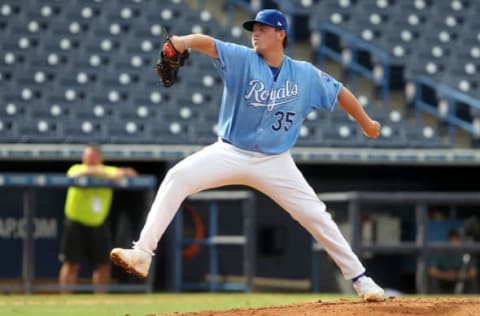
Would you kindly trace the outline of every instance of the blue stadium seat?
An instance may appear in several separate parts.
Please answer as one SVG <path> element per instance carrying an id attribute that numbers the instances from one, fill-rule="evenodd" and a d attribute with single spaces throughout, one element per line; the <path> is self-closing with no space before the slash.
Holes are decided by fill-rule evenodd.
<path id="1" fill-rule="evenodd" d="M 18 141 L 19 141 L 19 135 L 17 130 L 16 121 L 16 120 L 5 118 L 2 115 L 0 118 L 0 143 L 14 143 Z"/>
<path id="2" fill-rule="evenodd" d="M 41 42 L 42 49 L 47 52 L 58 53 L 58 52 L 65 53 L 71 56 L 71 55 L 75 54 L 80 47 L 80 40 L 68 37 L 60 37 L 58 38 L 54 37 L 50 37 L 46 36 Z"/>
<path id="3" fill-rule="evenodd" d="M 381 148 L 401 148 L 406 147 L 407 143 L 407 136 L 405 133 L 406 124 L 395 124 L 383 123 L 380 133 L 378 138 L 374 140 L 372 139 L 367 139 L 366 142 L 367 146 Z"/>
<path id="4" fill-rule="evenodd" d="M 237 26 L 234 26 L 230 27 L 222 28 L 218 28 L 214 31 L 215 33 L 215 37 L 220 39 L 224 41 L 234 42 L 235 43 L 247 46 L 251 45 L 250 37 L 245 33 L 241 27 Z"/>
<path id="5" fill-rule="evenodd" d="M 74 0 L 65 5 L 53 0 L 22 1 L 4 0 L 0 6 L 0 35 L 2 39 L 0 50 L 0 95 L 2 119 L 7 120 L 3 134 L 13 135 L 22 129 L 27 134 L 33 132 L 26 126 L 17 127 L 15 119 L 43 120 L 55 127 L 38 137 L 52 141 L 80 143 L 88 141 L 127 143 L 187 144 L 194 143 L 207 143 L 215 139 L 214 129 L 222 93 L 222 81 L 209 58 L 200 54 L 193 54 L 185 67 L 181 69 L 175 90 L 161 87 L 154 67 L 163 37 L 161 31 L 162 26 L 174 33 L 203 32 L 225 40 L 250 45 L 249 35 L 238 26 L 224 28 L 211 13 L 192 9 L 188 1 L 172 0 L 152 1 L 115 1 Z M 323 0 L 304 1 L 300 0 L 287 1 L 278 0 L 274 3 L 291 14 L 291 26 L 297 26 L 296 16 L 301 15 L 309 20 L 310 30 L 315 34 L 321 23 L 332 23 L 384 50 L 392 57 L 395 66 L 401 68 L 407 81 L 424 74 L 476 97 L 480 96 L 478 81 L 478 68 L 480 64 L 480 38 L 478 16 L 480 5 L 478 1 Z M 316 112 L 317 117 L 307 118 L 298 141 L 298 146 L 374 146 L 378 147 L 431 146 L 421 140 L 422 130 L 406 135 L 402 134 L 405 122 L 392 122 L 382 113 L 371 113 L 385 124 L 382 134 L 377 142 L 365 140 L 358 128 L 342 110 L 329 114 Z M 126 122 L 138 124 L 137 132 L 129 134 L 125 127 Z M 327 35 L 323 40 L 342 48 L 342 44 Z M 467 91 L 458 84 L 466 81 L 471 86 Z M 441 31 L 449 33 L 450 39 L 444 42 L 445 36 Z"/>
<path id="6" fill-rule="evenodd" d="M 415 50 L 417 43 L 411 31 L 407 29 L 395 29 L 393 30 L 387 30 L 379 41 L 379 46 L 389 54 L 392 60 L 392 65 L 403 67 L 406 65 L 408 60 L 410 56 Z"/>
<path id="7" fill-rule="evenodd" d="M 434 10 L 432 11 L 438 14 L 443 14 L 448 13 L 461 15 L 465 15 L 467 12 L 469 8 L 470 4 L 471 1 L 467 0 L 450 0 L 446 1 L 434 1 L 432 6 Z"/>
<path id="8" fill-rule="evenodd" d="M 63 128 L 64 134 L 64 141 L 67 143 L 77 144 L 96 143 L 106 143 L 108 139 L 106 133 L 106 128 L 104 120 L 85 119 L 85 120 L 72 119 L 68 121 L 64 122 Z"/>
<path id="9" fill-rule="evenodd" d="M 23 119 L 16 122 L 19 138 L 19 142 L 26 143 L 58 143 L 63 142 L 64 136 L 61 123 L 59 121 L 41 118 L 35 119 L 25 120 Z"/>
<path id="10" fill-rule="evenodd" d="M 313 11 L 310 20 L 309 25 L 311 30 L 318 30 L 321 23 L 330 23 L 341 27 L 347 29 L 345 30 L 350 30 L 348 24 L 352 17 L 353 10 L 357 2 L 356 0 L 347 1 L 335 0 L 323 0 L 318 4 L 317 9 Z"/>
<path id="11" fill-rule="evenodd" d="M 391 9 L 393 9 L 392 16 L 396 16 L 403 15 L 408 16 L 409 14 L 413 14 L 421 16 L 425 16 L 431 12 L 432 0 L 418 0 L 416 1 L 397 1 L 396 5 Z"/>
<path id="12" fill-rule="evenodd" d="M 94 21 L 98 19 L 102 15 L 104 8 L 104 3 L 96 1 L 89 1 L 87 2 L 80 2 L 75 5 L 69 6 L 64 6 L 64 11 L 62 15 L 69 21 L 84 21 L 90 24 L 90 21 Z"/>
<path id="13" fill-rule="evenodd" d="M 41 102 L 34 105 L 30 110 L 31 114 L 30 114 L 32 118 L 39 119 L 44 119 L 62 121 L 67 119 L 70 117 L 71 113 L 70 109 L 64 105 L 60 103 L 45 103 Z"/>
<path id="14" fill-rule="evenodd" d="M 176 22 L 172 27 L 171 33 L 176 34 L 180 34 L 201 33 L 211 35 L 215 35 L 219 27 L 217 22 L 214 22 L 212 14 L 208 11 L 201 11 L 199 12 L 191 10 L 186 10 L 182 15 Z"/>
<path id="15" fill-rule="evenodd" d="M 64 12 L 64 6 L 57 1 L 48 1 L 40 0 L 38 1 L 20 1 L 23 3 L 24 7 L 22 11 L 22 18 L 23 22 L 34 21 L 41 23 L 50 24 L 50 22 L 58 20 Z"/>
<path id="16" fill-rule="evenodd" d="M 406 139 L 406 143 L 407 147 L 412 148 L 436 148 L 449 147 L 451 144 L 444 143 L 441 138 L 440 134 L 437 128 L 428 125 L 424 126 L 410 126 L 406 130 L 407 135 Z"/>
<path id="17" fill-rule="evenodd" d="M 93 104 L 82 102 L 78 102 L 70 107 L 71 115 L 72 119 L 83 120 L 104 120 L 108 124 L 112 118 L 116 115 L 116 106 L 108 103 L 93 103 Z"/>
<path id="18" fill-rule="evenodd" d="M 38 70 L 43 71 L 49 73 L 54 73 L 59 72 L 69 64 L 69 60 L 73 57 L 67 53 L 59 51 L 54 52 L 44 51 L 42 47 L 36 54 L 27 60 L 28 67 L 34 70 Z"/>
<path id="19" fill-rule="evenodd" d="M 326 141 L 324 138 L 322 124 L 324 123 L 320 121 L 312 121 L 306 120 L 301 128 L 299 136 L 296 143 L 296 146 L 305 147 L 317 147 L 326 145 Z"/>
<path id="20" fill-rule="evenodd" d="M 196 143 L 201 144 L 207 145 L 205 144 L 210 144 L 216 141 L 218 137 L 216 131 L 216 123 L 199 121 L 198 124 L 195 124 L 193 134 L 194 132 L 194 137 L 193 141 Z"/>
<path id="21" fill-rule="evenodd" d="M 146 128 L 144 123 L 137 120 L 120 120 L 118 121 L 110 121 L 106 129 L 107 137 L 107 142 L 115 144 L 145 144 L 151 142 L 151 135 L 147 133 Z"/>
<path id="22" fill-rule="evenodd" d="M 0 105 L 0 117 L 5 118 L 16 119 L 20 120 L 29 114 L 28 110 L 30 110 L 29 103 L 22 100 L 17 96 L 11 95 L 5 95 L 2 99 Z"/>
<path id="23" fill-rule="evenodd" d="M 58 18 L 50 28 L 50 36 L 53 38 L 60 39 L 65 38 L 74 39 L 80 42 L 84 39 L 90 28 L 90 24 L 85 21 L 73 20 L 67 19 L 63 20 Z"/>
<path id="24" fill-rule="evenodd" d="M 193 128 L 191 124 L 179 121 L 172 121 L 162 120 L 154 124 L 148 126 L 148 131 L 150 138 L 154 144 L 192 144 L 196 143 L 194 135 L 192 135 L 193 131 Z"/>
<path id="25" fill-rule="evenodd" d="M 441 78 L 442 82 L 466 94 L 472 95 L 474 97 L 478 97 L 476 92 L 479 87 L 479 82 L 478 82 L 480 70 L 480 59 L 473 59 L 466 56 L 469 53 L 457 51 L 451 57 L 446 67 L 445 75 Z"/>
<path id="26" fill-rule="evenodd" d="M 405 78 L 410 81 L 414 80 L 417 76 L 427 76 L 437 80 L 443 76 L 445 69 L 446 64 L 445 63 L 447 59 L 445 58 L 434 59 L 431 52 L 426 50 L 418 50 L 409 57 L 409 63 L 405 70 Z"/>
<path id="27" fill-rule="evenodd" d="M 322 125 L 322 132 L 324 139 L 324 146 L 337 147 L 360 147 L 365 145 L 366 138 L 363 135 L 359 130 L 359 128 L 356 124 L 352 122 L 353 123 L 334 123 Z"/>
<path id="28" fill-rule="evenodd" d="M 349 28 L 353 34 L 357 35 L 360 38 L 368 42 L 374 42 L 382 37 L 384 31 L 390 19 L 391 5 L 388 1 L 370 1 L 362 1 L 361 5 L 355 7 L 352 13 L 356 16 L 351 19 Z"/>
<path id="29" fill-rule="evenodd" d="M 132 100 L 128 102 L 120 103 L 115 108 L 116 117 L 120 118 L 121 120 L 125 120 L 125 119 L 137 121 L 144 123 L 153 124 L 156 118 L 162 114 L 162 106 L 150 104 L 151 103 L 137 103 Z"/>
<path id="30" fill-rule="evenodd" d="M 151 25 L 156 24 L 160 25 L 165 28 L 168 32 L 172 32 L 177 20 L 181 20 L 183 14 L 191 9 L 185 1 L 181 1 L 165 0 L 161 4 L 155 1 L 147 1 L 145 9 L 146 13 L 145 14 L 146 21 Z"/>
<path id="31" fill-rule="evenodd" d="M 24 3 L 23 3 L 19 1 L 8 0 L 4 0 L 6 1 L 2 1 L 0 8 L 1 8 L 0 13 L 0 21 L 6 26 L 1 30 L 8 30 L 10 25 L 11 24 L 20 19 L 23 13 L 24 9 Z"/>

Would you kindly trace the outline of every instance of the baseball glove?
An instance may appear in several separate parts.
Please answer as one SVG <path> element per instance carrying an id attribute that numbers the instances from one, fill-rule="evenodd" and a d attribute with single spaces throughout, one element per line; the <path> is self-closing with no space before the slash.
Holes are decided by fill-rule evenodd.
<path id="1" fill-rule="evenodd" d="M 176 83 L 177 79 L 177 74 L 180 67 L 184 65 L 185 61 L 189 56 L 188 50 L 186 50 L 181 54 L 173 45 L 169 37 L 167 37 L 163 45 L 158 58 L 156 66 L 158 74 L 161 80 L 161 83 L 166 87 L 170 87 Z"/>

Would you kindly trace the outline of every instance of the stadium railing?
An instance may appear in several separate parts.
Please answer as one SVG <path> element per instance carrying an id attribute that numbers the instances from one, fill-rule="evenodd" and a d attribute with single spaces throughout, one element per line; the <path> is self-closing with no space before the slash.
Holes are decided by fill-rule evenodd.
<path id="1" fill-rule="evenodd" d="M 184 217 L 185 205 L 180 209 L 174 220 L 175 234 L 174 269 L 174 290 L 178 292 L 186 290 L 207 290 L 211 292 L 222 291 L 238 291 L 251 292 L 253 289 L 253 278 L 255 274 L 255 199 L 254 193 L 247 191 L 228 191 L 212 190 L 198 193 L 188 197 L 186 201 L 193 202 L 203 202 L 207 203 L 208 209 L 208 224 L 206 230 L 206 236 L 199 238 L 186 238 L 183 233 L 184 231 Z M 208 260 L 208 276 L 209 280 L 202 282 L 186 281 L 183 274 L 182 251 L 184 247 L 191 245 L 200 245 L 208 248 L 209 255 Z M 242 264 L 242 280 L 237 282 L 223 282 L 219 280 L 219 247 L 225 247 L 227 246 L 240 246 L 243 255 Z M 229 208 L 220 203 L 233 202 L 240 205 L 242 213 L 241 231 L 238 235 L 226 235 L 221 232 L 219 223 L 220 212 L 229 212 Z"/>
<path id="2" fill-rule="evenodd" d="M 23 239 L 22 260 L 21 264 L 22 268 L 21 284 L 4 284 L 0 285 L 0 290 L 11 291 L 22 291 L 26 294 L 31 294 L 35 292 L 54 291 L 59 291 L 66 288 L 61 286 L 57 283 L 39 284 L 35 284 L 35 240 L 34 235 L 35 229 L 34 222 L 37 202 L 40 198 L 39 194 L 41 190 L 64 188 L 71 186 L 86 187 L 109 187 L 128 190 L 144 190 L 148 192 L 148 199 L 152 201 L 157 182 L 155 177 L 151 175 L 144 175 L 127 178 L 119 182 L 114 182 L 88 177 L 82 177 L 74 178 L 68 177 L 63 174 L 47 173 L 30 174 L 22 173 L 0 173 L 0 189 L 19 188 L 22 192 L 22 198 L 23 216 L 25 223 L 25 236 Z M 75 291 L 92 291 L 95 289 L 100 289 L 115 292 L 152 292 L 154 276 L 153 272 L 143 284 L 132 284 L 126 283 L 120 284 L 111 284 L 103 286 L 95 286 L 87 284 L 81 284 L 68 286 L 68 289 Z"/>
<path id="3" fill-rule="evenodd" d="M 349 74 L 349 83 L 355 92 L 357 76 L 361 75 L 373 82 L 380 87 L 382 103 L 384 107 L 388 106 L 390 95 L 390 58 L 387 53 L 371 44 L 358 38 L 351 33 L 335 26 L 329 23 L 321 23 L 318 28 L 320 39 L 320 45 L 315 49 L 316 53 L 317 62 L 321 67 L 324 63 L 326 57 L 332 59 L 345 67 Z M 340 52 L 329 45 L 326 38 L 336 37 L 336 41 L 340 42 L 342 46 Z M 375 62 L 372 66 L 368 66 L 364 63 L 360 61 L 359 56 L 362 52 L 366 53 L 370 56 L 370 60 Z M 344 49 L 348 49 L 351 54 L 351 58 L 347 61 L 344 56 Z M 376 68 L 383 71 L 377 72 Z"/>
<path id="4" fill-rule="evenodd" d="M 427 290 L 427 278 L 426 269 L 428 256 L 431 252 L 446 250 L 458 253 L 480 253 L 480 242 L 465 241 L 457 245 L 452 245 L 447 242 L 431 241 L 431 233 L 428 229 L 428 215 L 429 207 L 447 204 L 456 206 L 465 205 L 480 205 L 480 195 L 476 192 L 366 192 L 351 191 L 347 192 L 334 192 L 318 194 L 320 199 L 330 206 L 335 203 L 346 203 L 347 216 L 350 229 L 350 243 L 353 251 L 359 255 L 365 252 L 381 254 L 414 254 L 418 256 L 417 267 L 417 281 L 416 285 L 418 293 L 425 294 Z M 370 207 L 374 205 L 385 205 L 386 209 L 391 210 L 393 206 L 411 206 L 414 213 L 416 228 L 416 237 L 414 241 L 387 242 L 373 242 L 367 243 L 362 241 L 361 232 L 361 225 L 362 211 L 366 206 Z M 311 279 L 313 292 L 318 292 L 320 276 L 318 270 L 319 252 L 324 250 L 318 243 L 314 242 L 312 246 L 312 270 Z"/>
<path id="5" fill-rule="evenodd" d="M 480 129 L 474 125 L 471 114 L 480 111 L 480 100 L 466 94 L 462 93 L 451 87 L 433 80 L 425 76 L 421 76 L 415 79 L 415 90 L 414 105 L 416 112 L 417 120 L 421 114 L 421 111 L 427 112 L 435 116 L 441 121 L 445 122 L 448 125 L 450 142 L 454 143 L 455 139 L 455 127 L 458 127 L 472 134 L 473 137 L 480 138 Z M 439 106 L 443 101 L 446 107 Z"/>

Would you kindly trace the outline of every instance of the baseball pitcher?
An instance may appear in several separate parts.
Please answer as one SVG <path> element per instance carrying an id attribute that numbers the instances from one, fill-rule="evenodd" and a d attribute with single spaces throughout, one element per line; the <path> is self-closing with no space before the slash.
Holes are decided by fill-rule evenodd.
<path id="1" fill-rule="evenodd" d="M 308 62 L 295 60 L 284 53 L 287 42 L 287 20 L 284 14 L 277 10 L 267 9 L 259 12 L 254 18 L 243 23 L 244 29 L 251 32 L 251 48 L 223 41 L 201 34 L 169 37 L 163 46 L 158 63 L 158 72 L 165 87 L 169 87 L 175 84 L 177 72 L 188 56 L 188 50 L 208 55 L 223 80 L 224 87 L 218 121 L 218 141 L 189 156 L 170 169 L 159 188 L 140 235 L 132 249 L 114 248 L 111 253 L 112 261 L 129 272 L 141 277 L 147 276 L 151 260 L 158 243 L 184 199 L 191 194 L 204 190 L 229 185 L 245 185 L 264 193 L 276 202 L 307 230 L 324 248 L 342 271 L 344 278 L 353 280 L 353 287 L 361 298 L 368 301 L 379 301 L 384 299 L 384 290 L 365 274 L 365 269 L 341 233 L 322 202 L 297 167 L 289 151 L 296 141 L 304 119 L 311 111 L 324 110 L 332 111 L 337 105 L 354 118 L 367 137 L 375 138 L 379 135 L 380 124 L 369 117 L 353 94 L 338 81 Z"/>

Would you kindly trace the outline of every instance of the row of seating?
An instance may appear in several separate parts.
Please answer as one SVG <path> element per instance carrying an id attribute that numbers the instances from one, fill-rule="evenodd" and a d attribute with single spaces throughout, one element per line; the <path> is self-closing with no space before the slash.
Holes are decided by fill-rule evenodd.
<path id="1" fill-rule="evenodd" d="M 0 46 L 0 142 L 66 143 L 101 142 L 124 143 L 208 143 L 214 140 L 218 108 L 222 94 L 222 82 L 208 57 L 194 53 L 180 74 L 178 84 L 173 88 L 167 89 L 160 86 L 154 65 L 164 36 L 163 30 L 178 33 L 200 32 L 214 35 L 222 39 L 247 44 L 248 40 L 238 26 L 222 28 L 208 11 L 191 9 L 185 0 L 154 1 L 150 0 L 80 1 L 72 0 L 67 4 L 49 0 L 29 1 L 7 0 L 0 5 L 0 34 L 4 40 Z M 308 117 L 302 129 L 298 144 L 302 146 L 365 146 L 402 147 L 411 145 L 410 140 L 427 139 L 417 144 L 441 146 L 435 131 L 424 134 L 420 128 L 410 135 L 402 132 L 408 130 L 406 121 L 389 121 L 385 112 L 385 123 L 380 142 L 369 143 L 343 112 L 339 111 L 329 116 L 319 112 Z"/>
<path id="2" fill-rule="evenodd" d="M 184 121 L 177 120 L 157 119 L 153 122 L 128 119 L 121 120 L 83 119 L 74 119 L 56 120 L 41 118 L 28 120 L 22 120 L 0 119 L 0 142 L 5 143 L 87 143 L 95 141 L 100 143 L 163 144 L 193 144 L 197 143 L 204 144 L 212 142 L 216 139 L 214 131 L 214 125 L 210 125 L 208 129 L 197 124 L 189 124 Z"/>
<path id="3" fill-rule="evenodd" d="M 478 84 L 480 60 L 480 31 L 477 17 L 480 10 L 480 5 L 479 1 L 455 0 L 436 1 L 424 0 L 404 1 L 382 0 L 322 0 L 312 5 L 310 17 L 310 30 L 315 33 L 322 23 L 330 23 L 338 26 L 363 40 L 388 53 L 394 65 L 402 67 L 405 80 L 411 81 L 417 76 L 426 75 L 477 98 L 480 97 L 480 88 Z"/>
<path id="4" fill-rule="evenodd" d="M 41 118 L 23 121 L 4 119 L 0 119 L 0 143 L 86 143 L 94 141 L 103 143 L 122 144 L 206 144 L 216 141 L 216 124 L 190 124 L 181 120 L 174 120 L 160 119 L 153 122 L 123 119 L 125 120 L 108 121 L 95 119 L 55 120 Z M 410 148 L 446 148 L 437 131 L 430 127 L 414 127 L 404 124 L 396 125 L 383 125 L 380 138 L 374 141 L 367 139 L 359 130 L 356 124 L 340 123 L 319 125 L 306 123 L 302 128 L 297 144 L 299 146 L 315 147 L 319 146 L 336 147 L 353 147 Z"/>

